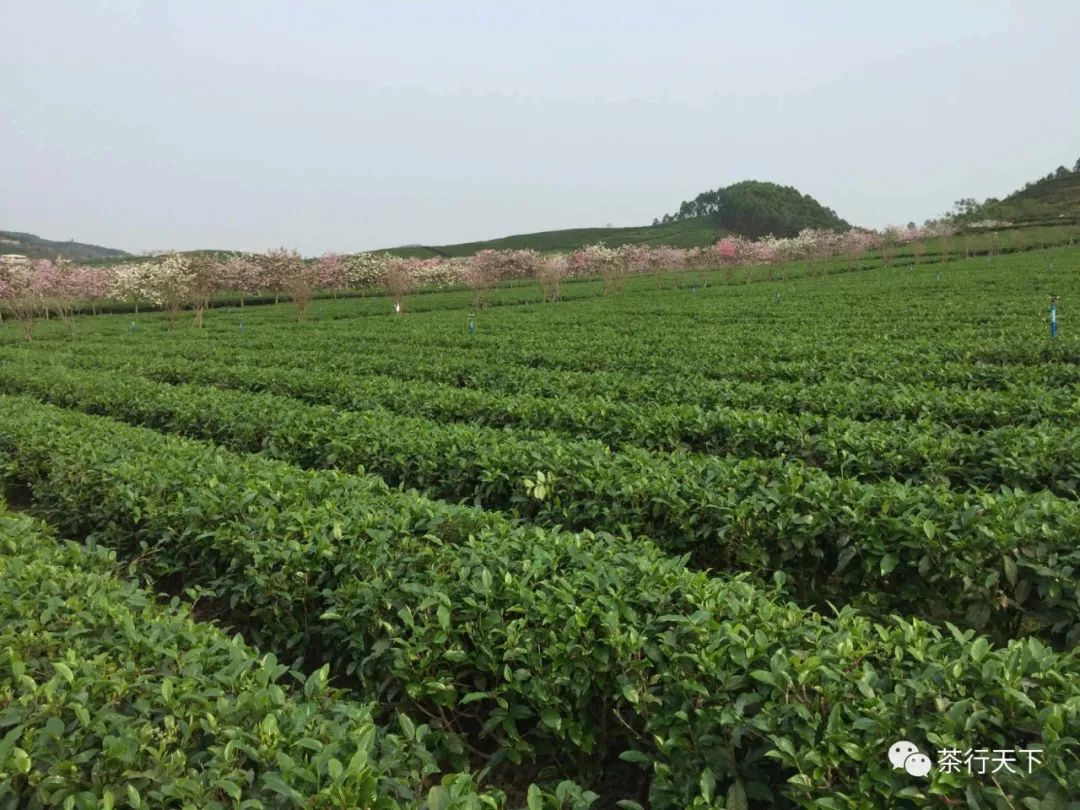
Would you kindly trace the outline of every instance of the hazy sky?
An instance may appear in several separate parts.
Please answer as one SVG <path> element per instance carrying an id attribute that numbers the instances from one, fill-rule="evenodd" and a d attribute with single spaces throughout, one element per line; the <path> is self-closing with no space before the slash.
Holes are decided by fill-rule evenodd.
<path id="1" fill-rule="evenodd" d="M 213 247 L 256 250 L 285 245 L 309 254 L 417 243 L 444 243 L 566 227 L 645 224 L 706 189 L 745 179 L 773 180 L 808 192 L 853 223 L 874 227 L 939 215 L 959 197 L 1001 196 L 1080 155 L 1080 2 L 921 0 L 890 4 L 875 2 L 484 2 L 176 1 L 117 2 L 0 0 L 3 40 L 0 46 L 0 227 L 133 250 Z"/>

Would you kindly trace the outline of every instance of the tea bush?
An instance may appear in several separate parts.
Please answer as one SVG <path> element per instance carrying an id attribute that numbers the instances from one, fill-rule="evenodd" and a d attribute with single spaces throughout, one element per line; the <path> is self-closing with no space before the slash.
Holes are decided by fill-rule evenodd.
<path id="1" fill-rule="evenodd" d="M 330 662 L 332 672 L 353 678 L 359 695 L 431 720 L 445 738 L 432 751 L 451 766 L 482 752 L 492 765 L 538 762 L 548 774 L 587 783 L 615 756 L 639 768 L 653 807 L 768 802 L 851 807 L 887 803 L 898 794 L 924 806 L 949 789 L 965 790 L 986 806 L 1007 807 L 1006 800 L 1061 801 L 1079 788 L 1076 738 L 1080 693 L 1077 652 L 1055 652 L 1034 638 L 996 645 L 975 634 L 896 617 L 877 623 L 849 608 L 828 619 L 743 580 L 708 577 L 639 539 L 465 521 L 470 533 L 436 534 L 427 530 L 466 510 L 372 487 L 354 490 L 348 475 L 303 470 L 12 398 L 0 400 L 0 447 L 7 456 L 5 479 L 29 494 L 35 509 L 66 532 L 115 549 L 149 574 L 207 590 L 223 619 L 242 627 L 266 647 Z M 1044 764 L 1034 774 L 1000 774 L 996 782 L 939 772 L 924 786 L 892 771 L 883 753 L 897 737 L 945 747 L 1040 747 Z"/>
<path id="2" fill-rule="evenodd" d="M 215 627 L 194 622 L 186 608 L 158 604 L 154 595 L 115 577 L 116 559 L 105 551 L 55 541 L 33 521 L 0 511 L 0 806 L 85 808 L 234 807 L 499 807 L 504 800 L 499 792 L 480 788 L 468 774 L 442 774 L 427 745 L 433 731 L 402 716 L 397 734 L 376 727 L 370 706 L 351 702 L 340 690 L 328 687 L 325 666 L 298 684 L 272 654 L 263 655 Z"/>

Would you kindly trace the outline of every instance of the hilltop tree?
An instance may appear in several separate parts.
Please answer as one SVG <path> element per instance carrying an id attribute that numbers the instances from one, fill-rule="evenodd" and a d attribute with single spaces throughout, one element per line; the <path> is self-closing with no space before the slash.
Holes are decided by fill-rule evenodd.
<path id="1" fill-rule="evenodd" d="M 683 202 L 676 214 L 664 216 L 663 222 L 668 222 L 701 217 L 710 218 L 717 228 L 732 230 L 744 235 L 755 237 L 770 235 L 792 237 L 805 228 L 847 231 L 851 226 L 809 195 L 802 194 L 793 187 L 758 181 L 744 181 L 726 187 L 704 192 L 692 200 Z"/>

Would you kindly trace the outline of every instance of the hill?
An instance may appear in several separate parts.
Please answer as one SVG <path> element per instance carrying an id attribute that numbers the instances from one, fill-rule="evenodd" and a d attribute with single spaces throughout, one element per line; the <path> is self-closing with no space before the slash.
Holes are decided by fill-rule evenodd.
<path id="1" fill-rule="evenodd" d="M 569 251 L 601 242 L 614 246 L 625 244 L 687 248 L 709 246 L 724 236 L 735 233 L 753 237 L 768 235 L 793 236 L 804 228 L 847 230 L 851 226 L 833 211 L 792 187 L 757 181 L 744 181 L 724 188 L 704 192 L 691 201 L 682 203 L 678 211 L 644 226 L 576 228 L 512 235 L 494 239 L 444 245 L 407 245 L 375 252 L 385 252 L 404 257 L 466 257 L 485 249 L 532 249 L 540 252 Z M 105 264 L 129 258 L 125 251 L 71 241 L 57 242 L 26 233 L 0 231 L 0 252 L 24 254 L 30 258 L 55 258 L 59 255 L 78 261 L 96 260 Z M 186 253 L 221 252 L 217 251 L 185 251 Z"/>
<path id="2" fill-rule="evenodd" d="M 739 233 L 745 236 L 758 237 L 769 235 L 789 237 L 806 228 L 847 231 L 852 227 L 831 209 L 824 206 L 807 194 L 803 194 L 793 187 L 767 182 L 748 180 L 701 193 L 691 201 L 684 201 L 676 213 L 665 215 L 659 222 L 665 223 L 704 218 L 713 222 L 715 227 Z"/>
<path id="3" fill-rule="evenodd" d="M 1021 189 L 1000 200 L 991 197 L 979 205 L 974 199 L 958 200 L 956 219 L 960 224 L 988 220 L 1005 221 L 1020 225 L 1068 221 L 1080 221 L 1080 159 L 1071 171 L 1062 166 L 1055 171 L 1036 181 L 1028 183 Z"/>
<path id="4" fill-rule="evenodd" d="M 648 226 L 609 228 L 579 228 L 514 235 L 496 239 L 436 246 L 418 245 L 402 246 L 385 251 L 399 256 L 424 258 L 437 256 L 450 257 L 468 256 L 485 249 L 532 249 L 543 252 L 572 250 L 602 241 L 609 245 L 636 244 L 689 248 L 710 245 L 725 235 L 737 233 L 747 236 L 793 236 L 805 228 L 848 230 L 851 226 L 830 209 L 792 187 L 757 181 L 744 181 L 727 187 L 705 192 L 691 201 L 682 203 L 676 213 L 667 215 Z"/>
<path id="5" fill-rule="evenodd" d="M 712 244 L 729 232 L 718 228 L 709 219 L 689 219 L 681 221 L 648 226 L 567 229 L 515 235 L 490 240 L 435 246 L 410 245 L 381 251 L 404 257 L 428 258 L 437 256 L 448 257 L 465 257 L 485 249 L 532 249 L 542 252 L 572 250 L 601 242 L 613 246 L 625 244 L 639 244 L 651 246 L 668 246 L 688 248 Z"/>
<path id="6" fill-rule="evenodd" d="M 72 241 L 63 242 L 44 239 L 33 234 L 18 232 L 0 231 L 0 253 L 12 253 L 24 255 L 31 259 L 55 259 L 61 255 L 68 259 L 79 261 L 94 259 L 125 257 L 129 255 L 126 251 Z"/>

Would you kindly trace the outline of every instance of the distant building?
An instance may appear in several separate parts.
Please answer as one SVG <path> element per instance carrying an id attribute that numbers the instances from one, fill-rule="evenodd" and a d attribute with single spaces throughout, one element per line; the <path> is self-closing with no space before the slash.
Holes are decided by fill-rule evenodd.
<path id="1" fill-rule="evenodd" d="M 16 265 L 29 264 L 29 260 L 27 256 L 20 254 L 0 254 L 0 264 Z"/>

